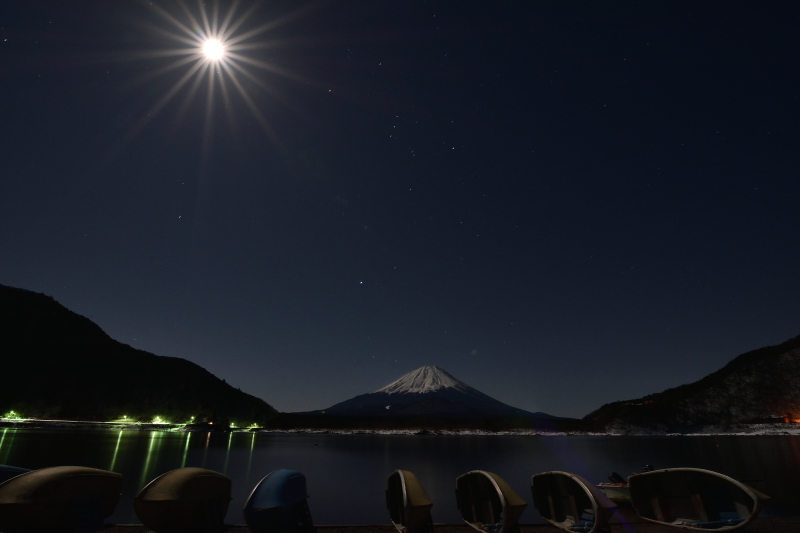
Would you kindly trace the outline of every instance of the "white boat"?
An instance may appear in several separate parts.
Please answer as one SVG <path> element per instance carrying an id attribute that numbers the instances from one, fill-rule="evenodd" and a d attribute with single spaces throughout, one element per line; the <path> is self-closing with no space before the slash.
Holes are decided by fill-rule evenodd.
<path id="1" fill-rule="evenodd" d="M 554 526 L 567 531 L 583 531 L 589 533 L 604 531 L 610 518 L 616 510 L 614 503 L 601 491 L 590 482 L 581 476 L 567 472 L 552 471 L 533 475 L 531 479 L 531 488 L 534 504 L 542 518 Z"/>
<path id="2" fill-rule="evenodd" d="M 433 529 L 431 510 L 433 504 L 417 478 L 412 472 L 405 470 L 397 470 L 389 476 L 387 481 L 386 502 L 392 523 L 400 533 L 431 533 Z"/>
<path id="3" fill-rule="evenodd" d="M 480 532 L 487 533 L 519 533 L 518 521 L 527 504 L 503 479 L 491 472 L 477 470 L 469 472 L 458 477 L 456 484 L 456 493 L 457 505 L 463 520 L 470 526 Z"/>
<path id="4" fill-rule="evenodd" d="M 596 485 L 609 499 L 617 505 L 631 505 L 630 492 L 628 483 L 600 483 Z"/>
<path id="5" fill-rule="evenodd" d="M 638 515 L 645 521 L 699 531 L 727 531 L 743 527 L 755 518 L 769 497 L 729 476 L 708 470 L 693 468 L 673 468 L 631 475 L 628 479 L 632 503 Z"/>

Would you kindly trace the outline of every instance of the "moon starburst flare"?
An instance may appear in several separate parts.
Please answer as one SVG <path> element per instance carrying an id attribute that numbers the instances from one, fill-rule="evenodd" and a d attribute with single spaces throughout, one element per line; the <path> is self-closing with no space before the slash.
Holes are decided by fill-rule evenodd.
<path id="1" fill-rule="evenodd" d="M 265 34 L 295 18 L 297 13 L 259 25 L 249 24 L 254 20 L 257 4 L 237 14 L 240 1 L 234 1 L 222 17 L 218 1 L 209 7 L 199 1 L 196 10 L 190 9 L 185 3 L 178 1 L 179 11 L 174 13 L 155 3 L 148 5 L 165 24 L 147 23 L 147 32 L 167 39 L 170 44 L 160 48 L 136 54 L 135 59 L 166 61 L 146 75 L 141 81 L 175 75 L 175 81 L 151 106 L 133 128 L 128 141 L 136 135 L 163 110 L 166 105 L 180 94 L 185 95 L 179 114 L 186 112 L 206 80 L 205 113 L 205 137 L 209 138 L 215 101 L 221 98 L 233 126 L 231 94 L 238 95 L 264 130 L 275 140 L 274 133 L 253 95 L 248 93 L 247 87 L 256 87 L 266 92 L 271 92 L 270 84 L 258 72 L 298 78 L 281 68 L 260 59 L 257 51 L 270 48 L 270 43 Z M 253 83 L 243 85 L 239 77 L 243 77 Z"/>
<path id="2" fill-rule="evenodd" d="M 218 40 L 214 39 L 209 39 L 204 42 L 203 47 L 203 52 L 209 60 L 219 60 L 223 58 L 225 49 L 224 45 Z"/>

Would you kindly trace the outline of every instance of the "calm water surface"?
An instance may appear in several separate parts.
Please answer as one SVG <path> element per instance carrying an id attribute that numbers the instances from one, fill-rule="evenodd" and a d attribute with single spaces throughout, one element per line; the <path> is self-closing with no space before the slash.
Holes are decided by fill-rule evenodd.
<path id="1" fill-rule="evenodd" d="M 315 524 L 364 524 L 388 522 L 384 493 L 387 476 L 396 469 L 413 470 L 434 502 L 433 513 L 434 522 L 460 523 L 454 497 L 455 477 L 474 468 L 492 471 L 504 478 L 530 505 L 521 518 L 523 523 L 542 522 L 531 503 L 530 475 L 547 470 L 565 470 L 578 473 L 595 482 L 603 482 L 612 470 L 626 476 L 648 463 L 660 468 L 684 466 L 707 468 L 741 480 L 764 480 L 758 488 L 773 497 L 765 512 L 774 515 L 800 515 L 800 437 L 784 436 L 728 437 L 592 437 L 309 435 L 230 433 L 191 433 L 118 431 L 53 431 L 3 428 L 0 432 L 0 463 L 35 469 L 59 465 L 81 465 L 116 471 L 124 475 L 123 495 L 110 522 L 137 523 L 131 500 L 148 481 L 167 471 L 184 466 L 204 467 L 224 473 L 233 480 L 233 498 L 226 522 L 243 523 L 241 508 L 254 485 L 270 471 L 281 468 L 300 470 L 307 476 L 311 511 Z"/>

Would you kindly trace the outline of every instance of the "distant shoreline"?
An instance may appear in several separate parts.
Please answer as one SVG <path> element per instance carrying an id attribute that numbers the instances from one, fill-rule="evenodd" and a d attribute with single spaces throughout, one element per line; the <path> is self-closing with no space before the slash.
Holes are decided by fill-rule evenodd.
<path id="1" fill-rule="evenodd" d="M 107 422 L 64 420 L 28 420 L 0 420 L 0 429 L 84 430 L 136 431 L 200 432 L 280 434 L 335 435 L 396 435 L 419 436 L 524 436 L 559 437 L 572 436 L 595 437 L 674 437 L 727 436 L 800 436 L 800 424 L 793 424 L 790 428 L 785 424 L 741 424 L 736 426 L 695 428 L 685 431 L 661 431 L 635 427 L 618 429 L 607 432 L 573 431 L 549 431 L 538 429 L 489 430 L 469 429 L 368 429 L 295 428 L 289 429 L 265 428 L 228 428 L 220 429 L 189 427 L 185 424 L 122 422 Z"/>

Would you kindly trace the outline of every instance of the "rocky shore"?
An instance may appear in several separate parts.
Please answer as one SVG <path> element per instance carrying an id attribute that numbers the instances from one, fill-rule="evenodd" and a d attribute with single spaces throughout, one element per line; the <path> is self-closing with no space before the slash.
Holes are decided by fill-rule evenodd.
<path id="1" fill-rule="evenodd" d="M 215 428 L 203 425 L 170 424 L 78 421 L 56 420 L 0 420 L 0 428 L 60 430 L 93 430 L 199 432 L 206 433 L 210 431 L 253 432 L 274 434 L 399 435 L 468 435 L 521 436 L 594 436 L 600 437 L 617 436 L 671 436 L 675 437 L 688 436 L 777 436 L 781 435 L 794 436 L 800 435 L 800 423 L 760 424 L 739 424 L 685 428 L 681 431 L 664 427 L 619 426 L 603 432 L 524 429 L 500 430 L 493 431 L 476 429 L 438 429 L 420 428 L 398 429 L 356 429 L 304 428 L 282 429 L 246 428 Z"/>

